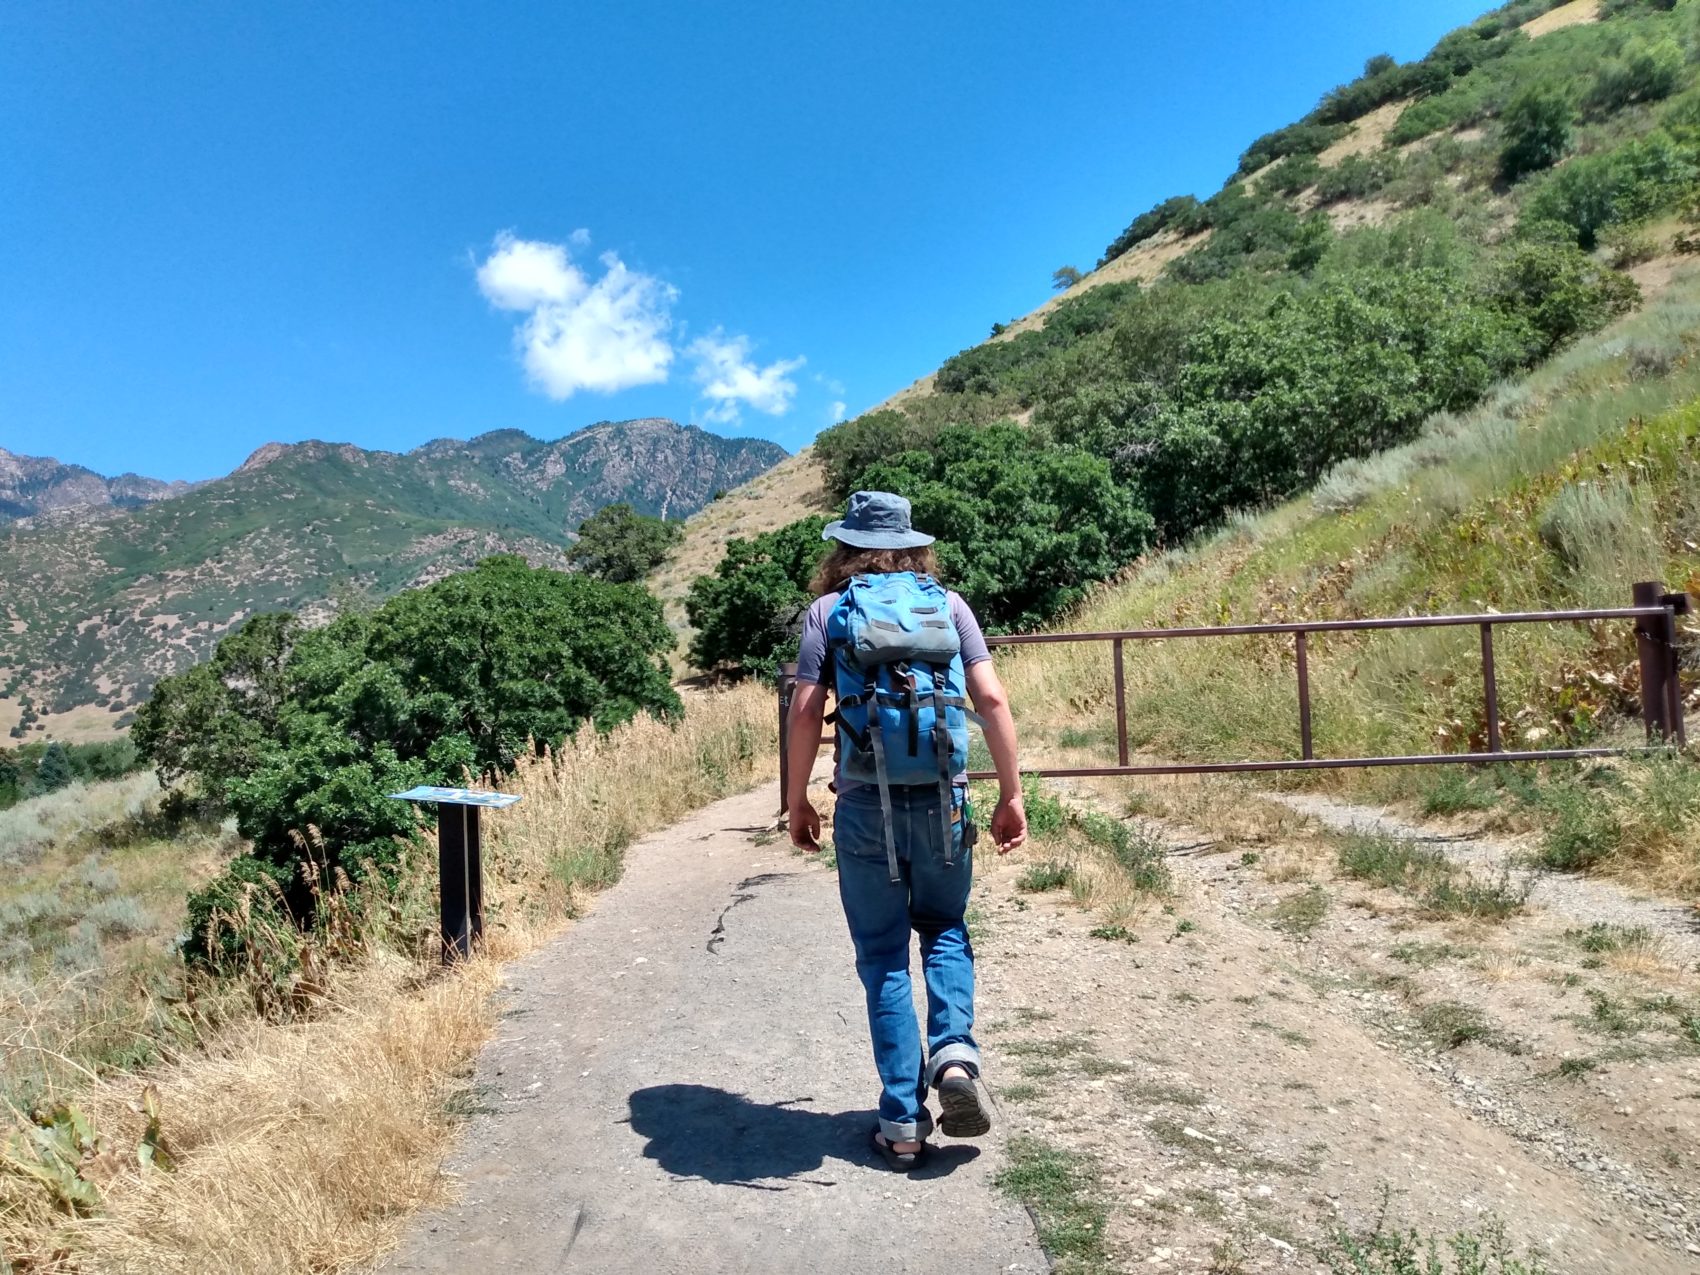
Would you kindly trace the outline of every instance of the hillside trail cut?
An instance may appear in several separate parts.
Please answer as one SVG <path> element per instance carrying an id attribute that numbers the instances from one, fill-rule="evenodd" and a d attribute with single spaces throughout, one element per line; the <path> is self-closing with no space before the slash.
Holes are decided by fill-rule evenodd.
<path id="1" fill-rule="evenodd" d="M 446 1167 L 463 1188 L 456 1204 L 419 1220 L 385 1270 L 787 1275 L 958 1271 L 1036 1273 L 1050 1269 L 1025 1211 L 993 1189 L 1000 1133 L 971 1143 L 937 1137 L 929 1163 L 908 1177 L 880 1166 L 868 1145 L 878 1087 L 835 874 L 793 852 L 772 830 L 772 785 L 720 802 L 632 847 L 622 879 L 566 935 L 511 968 L 500 1028 L 476 1068 L 480 1106 Z"/>

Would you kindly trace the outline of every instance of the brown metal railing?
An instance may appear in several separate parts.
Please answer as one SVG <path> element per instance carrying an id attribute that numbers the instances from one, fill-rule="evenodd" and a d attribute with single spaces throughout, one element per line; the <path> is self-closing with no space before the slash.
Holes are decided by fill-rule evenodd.
<path id="1" fill-rule="evenodd" d="M 1624 620 L 1634 620 L 1641 677 L 1642 713 L 1649 741 L 1686 746 L 1676 621 L 1693 607 L 1687 593 L 1667 593 L 1659 582 L 1635 583 L 1630 607 L 1585 610 L 1424 616 L 1084 632 L 1025 634 L 988 638 L 989 646 L 1009 646 L 1090 642 L 1111 644 L 1118 763 L 1114 766 L 1023 768 L 1023 773 L 1047 777 L 1122 776 L 1252 772 L 1407 765 L 1579 759 L 1616 755 L 1639 750 L 1615 748 L 1505 750 L 1501 738 L 1494 650 L 1494 629 L 1508 625 Z M 1314 756 L 1308 638 L 1313 633 L 1467 626 L 1479 628 L 1488 751 L 1320 759 Z M 1300 757 L 1276 760 L 1137 765 L 1130 764 L 1124 666 L 1126 643 L 1133 642 L 1293 634 L 1296 659 Z M 784 792 L 784 735 L 795 665 L 785 665 L 780 677 L 781 783 Z M 989 772 L 973 772 L 972 778 L 992 778 Z"/>

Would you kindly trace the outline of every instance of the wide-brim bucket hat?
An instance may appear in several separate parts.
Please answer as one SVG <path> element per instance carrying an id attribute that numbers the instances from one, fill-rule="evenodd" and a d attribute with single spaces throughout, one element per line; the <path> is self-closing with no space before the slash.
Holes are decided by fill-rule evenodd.
<path id="1" fill-rule="evenodd" d="M 845 517 L 828 524 L 822 531 L 823 540 L 835 540 L 856 548 L 869 549 L 893 549 L 916 548 L 932 544 L 935 538 L 912 528 L 910 501 L 894 493 L 875 491 L 857 491 L 850 496 Z"/>

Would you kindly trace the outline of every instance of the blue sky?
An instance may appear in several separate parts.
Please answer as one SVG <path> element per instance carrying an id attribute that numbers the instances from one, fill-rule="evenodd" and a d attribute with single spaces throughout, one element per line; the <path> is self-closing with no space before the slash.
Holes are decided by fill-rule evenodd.
<path id="1" fill-rule="evenodd" d="M 1295 119 L 1378 51 L 1409 59 L 1485 8 L 1485 0 L 1135 3 L 618 3 L 206 3 L 14 0 L 0 9 L 0 447 L 118 471 L 197 480 L 226 473 L 262 442 L 316 437 L 391 449 L 512 426 L 549 439 L 594 421 L 660 414 L 801 447 L 840 412 L 853 416 L 1044 299 L 1056 266 L 1088 267 L 1133 216 L 1171 193 L 1215 191 L 1253 136 Z"/>

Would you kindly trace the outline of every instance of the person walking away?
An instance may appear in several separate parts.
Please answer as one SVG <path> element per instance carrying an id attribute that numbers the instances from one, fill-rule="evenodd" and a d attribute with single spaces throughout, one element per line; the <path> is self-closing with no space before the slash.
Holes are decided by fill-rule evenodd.
<path id="1" fill-rule="evenodd" d="M 785 795 L 791 840 L 806 852 L 820 850 L 820 819 L 808 796 L 809 777 L 829 719 L 836 727 L 834 839 L 841 897 L 865 994 L 875 1063 L 882 1087 L 873 1145 L 891 1168 L 905 1171 L 920 1162 L 933 1127 L 928 1090 L 939 1098 L 939 1130 L 952 1137 L 981 1137 L 992 1125 L 979 1085 L 980 1059 L 973 1035 L 974 966 L 965 919 L 977 833 L 966 793 L 968 719 L 979 720 L 998 776 L 999 794 L 989 833 L 1000 855 L 1020 845 L 1027 836 L 1013 719 L 977 619 L 960 596 L 940 586 L 932 536 L 913 529 L 909 501 L 889 492 L 856 492 L 844 516 L 824 529 L 823 538 L 834 542 L 813 583 L 817 598 L 806 615 L 788 729 L 789 790 Z M 925 1054 L 914 1010 L 910 977 L 910 931 L 919 937 L 927 1004 Z M 830 719 L 825 711 L 829 685 L 836 700 Z"/>

